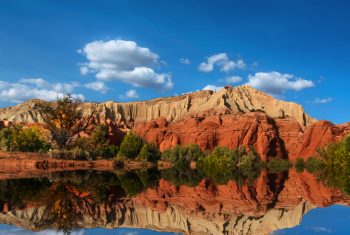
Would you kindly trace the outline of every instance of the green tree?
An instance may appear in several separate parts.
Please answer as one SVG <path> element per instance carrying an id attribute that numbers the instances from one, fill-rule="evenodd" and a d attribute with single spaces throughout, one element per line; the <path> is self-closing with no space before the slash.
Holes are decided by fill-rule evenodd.
<path id="1" fill-rule="evenodd" d="M 273 158 L 268 162 L 267 167 L 268 167 L 270 171 L 277 173 L 278 172 L 288 171 L 293 165 L 291 162 L 285 159 L 281 159 Z"/>
<path id="2" fill-rule="evenodd" d="M 31 127 L 24 127 L 17 125 L 18 126 L 13 126 L 9 128 L 5 128 L 0 131 L 0 145 L 3 150 L 8 151 L 34 152 L 47 152 L 50 147 L 48 143 L 44 141 L 39 132 L 37 128 Z"/>
<path id="3" fill-rule="evenodd" d="M 152 143 L 145 143 L 140 151 L 139 156 L 138 154 L 137 160 L 143 161 L 147 162 L 147 161 L 151 162 L 155 162 L 159 160 L 160 158 L 160 152 L 156 144 Z"/>
<path id="4" fill-rule="evenodd" d="M 91 111 L 88 112 L 83 106 L 83 104 L 81 100 L 70 95 L 66 95 L 63 97 L 58 99 L 54 102 L 49 102 L 43 101 L 36 104 L 35 109 L 39 114 L 42 119 L 46 129 L 50 132 L 53 145 L 59 149 L 69 149 L 73 142 L 72 140 L 81 132 L 85 131 L 89 128 L 92 123 L 95 112 L 95 105 L 92 105 Z"/>
<path id="5" fill-rule="evenodd" d="M 303 172 L 305 167 L 305 162 L 303 158 L 300 157 L 296 159 L 294 165 L 295 168 L 297 172 Z"/>
<path id="6" fill-rule="evenodd" d="M 144 140 L 140 137 L 131 132 L 124 137 L 124 138 L 120 146 L 120 150 L 118 154 L 119 155 L 124 156 L 130 159 L 135 159 L 139 154 L 144 144 Z"/>

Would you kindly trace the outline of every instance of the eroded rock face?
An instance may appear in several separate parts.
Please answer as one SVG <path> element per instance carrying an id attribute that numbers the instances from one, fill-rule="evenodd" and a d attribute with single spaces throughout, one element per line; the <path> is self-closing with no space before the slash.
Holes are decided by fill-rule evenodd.
<path id="1" fill-rule="evenodd" d="M 293 118 L 289 117 L 277 119 L 273 118 L 262 112 L 258 112 L 234 115 L 224 111 L 220 112 L 210 112 L 190 115 L 175 122 L 169 122 L 164 118 L 159 119 L 144 123 L 140 123 L 136 125 L 133 131 L 148 141 L 157 143 L 162 151 L 177 145 L 198 144 L 202 150 L 211 150 L 217 146 L 225 146 L 229 148 L 236 148 L 242 145 L 254 147 L 264 160 L 271 157 L 289 158 L 293 160 L 298 157 L 302 157 L 306 158 L 314 155 L 318 148 L 341 138 L 350 133 L 349 129 L 350 125 L 335 125 L 326 121 L 322 121 L 312 124 L 305 129 L 302 125 Z"/>
<path id="2" fill-rule="evenodd" d="M 106 102 L 98 104 L 98 118 L 101 122 L 111 120 L 115 123 L 129 127 L 133 127 L 134 123 L 148 121 L 162 117 L 171 122 L 179 119 L 191 113 L 195 113 L 210 110 L 227 110 L 234 114 L 241 113 L 248 113 L 258 111 L 264 112 L 273 118 L 282 117 L 294 117 L 301 126 L 306 126 L 316 121 L 306 114 L 301 106 L 295 103 L 278 100 L 251 87 L 244 85 L 242 86 L 232 87 L 228 86 L 218 92 L 208 91 L 201 91 L 174 97 L 154 99 L 149 101 L 124 103 L 112 102 Z M 6 120 L 18 122 L 41 122 L 40 118 L 35 110 L 35 106 L 38 100 L 34 100 L 12 107 L 0 109 L 0 120 Z M 84 109 L 88 111 L 92 108 L 92 103 L 84 103 Z"/>

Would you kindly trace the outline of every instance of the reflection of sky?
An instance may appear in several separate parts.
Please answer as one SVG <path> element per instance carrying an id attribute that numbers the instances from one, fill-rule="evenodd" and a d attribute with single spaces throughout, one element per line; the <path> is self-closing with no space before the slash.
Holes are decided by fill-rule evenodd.
<path id="1" fill-rule="evenodd" d="M 336 205 L 326 208 L 318 208 L 311 211 L 303 217 L 301 224 L 296 227 L 288 229 L 284 229 L 276 232 L 272 235 L 293 235 L 297 234 L 304 235 L 313 235 L 328 234 L 343 235 L 350 234 L 350 207 Z M 74 232 L 72 232 L 72 235 L 93 235 L 97 234 L 102 235 L 163 235 L 174 235 L 175 233 L 158 232 L 144 229 L 128 229 L 124 228 L 114 229 L 105 229 L 97 228 L 95 229 L 86 229 Z M 36 233 L 12 226 L 6 225 L 0 225 L 0 235 L 63 235 L 63 233 L 52 231 L 42 231 Z"/>
<path id="2" fill-rule="evenodd" d="M 296 227 L 288 229 L 284 229 L 276 232 L 272 235 L 292 235 L 296 234 L 307 235 L 319 235 L 324 234 L 341 235 L 345 235 L 350 234 L 350 208 L 344 206 L 336 205 L 326 208 L 318 208 L 311 211 L 303 217 L 302 221 L 300 225 Z"/>
<path id="3" fill-rule="evenodd" d="M 110 229 L 94 228 L 96 229 L 86 229 L 78 231 L 72 232 L 71 235 L 97 235 L 95 234 L 102 235 L 155 235 L 178 235 L 175 233 L 158 232 L 154 231 L 145 229 L 130 229 L 126 228 Z M 13 226 L 0 224 L 0 235 L 63 235 L 63 232 L 57 232 L 53 230 L 49 230 L 38 232 L 33 232 L 25 230 L 24 229 Z"/>

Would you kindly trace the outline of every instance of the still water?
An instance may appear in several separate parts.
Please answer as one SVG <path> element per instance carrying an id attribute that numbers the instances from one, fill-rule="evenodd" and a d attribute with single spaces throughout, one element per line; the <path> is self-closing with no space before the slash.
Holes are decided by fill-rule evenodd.
<path id="1" fill-rule="evenodd" d="M 76 235 L 101 234 L 139 235 L 164 234 L 312 234 L 350 234 L 350 198 L 337 189 L 325 187 L 315 176 L 306 172 L 298 173 L 293 170 L 280 173 L 270 173 L 263 171 L 256 179 L 233 178 L 218 182 L 208 179 L 203 179 L 196 171 L 176 169 L 164 170 L 149 169 L 129 172 L 120 170 L 113 172 L 83 171 L 53 173 L 34 178 L 18 178 L 14 176 L 0 179 L 0 234 L 26 234 L 72 234 Z"/>

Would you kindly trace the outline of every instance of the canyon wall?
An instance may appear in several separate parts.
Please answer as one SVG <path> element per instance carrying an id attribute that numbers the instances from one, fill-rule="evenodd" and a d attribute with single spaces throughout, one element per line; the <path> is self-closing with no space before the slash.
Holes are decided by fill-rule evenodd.
<path id="1" fill-rule="evenodd" d="M 350 123 L 341 125 L 335 125 L 327 121 L 320 121 L 312 124 L 305 128 L 292 117 L 278 118 L 272 118 L 264 112 L 258 112 L 243 114 L 232 114 L 225 111 L 220 112 L 206 112 L 193 114 L 174 122 L 169 122 L 164 118 L 137 124 L 133 131 L 149 142 L 157 143 L 162 151 L 178 145 L 198 144 L 202 150 L 211 150 L 217 146 L 225 146 L 229 148 L 236 148 L 242 145 L 247 146 L 252 146 L 261 156 L 265 160 L 271 157 L 287 158 L 294 160 L 298 157 L 308 158 L 314 155 L 318 149 L 329 143 L 339 140 L 350 133 Z"/>

